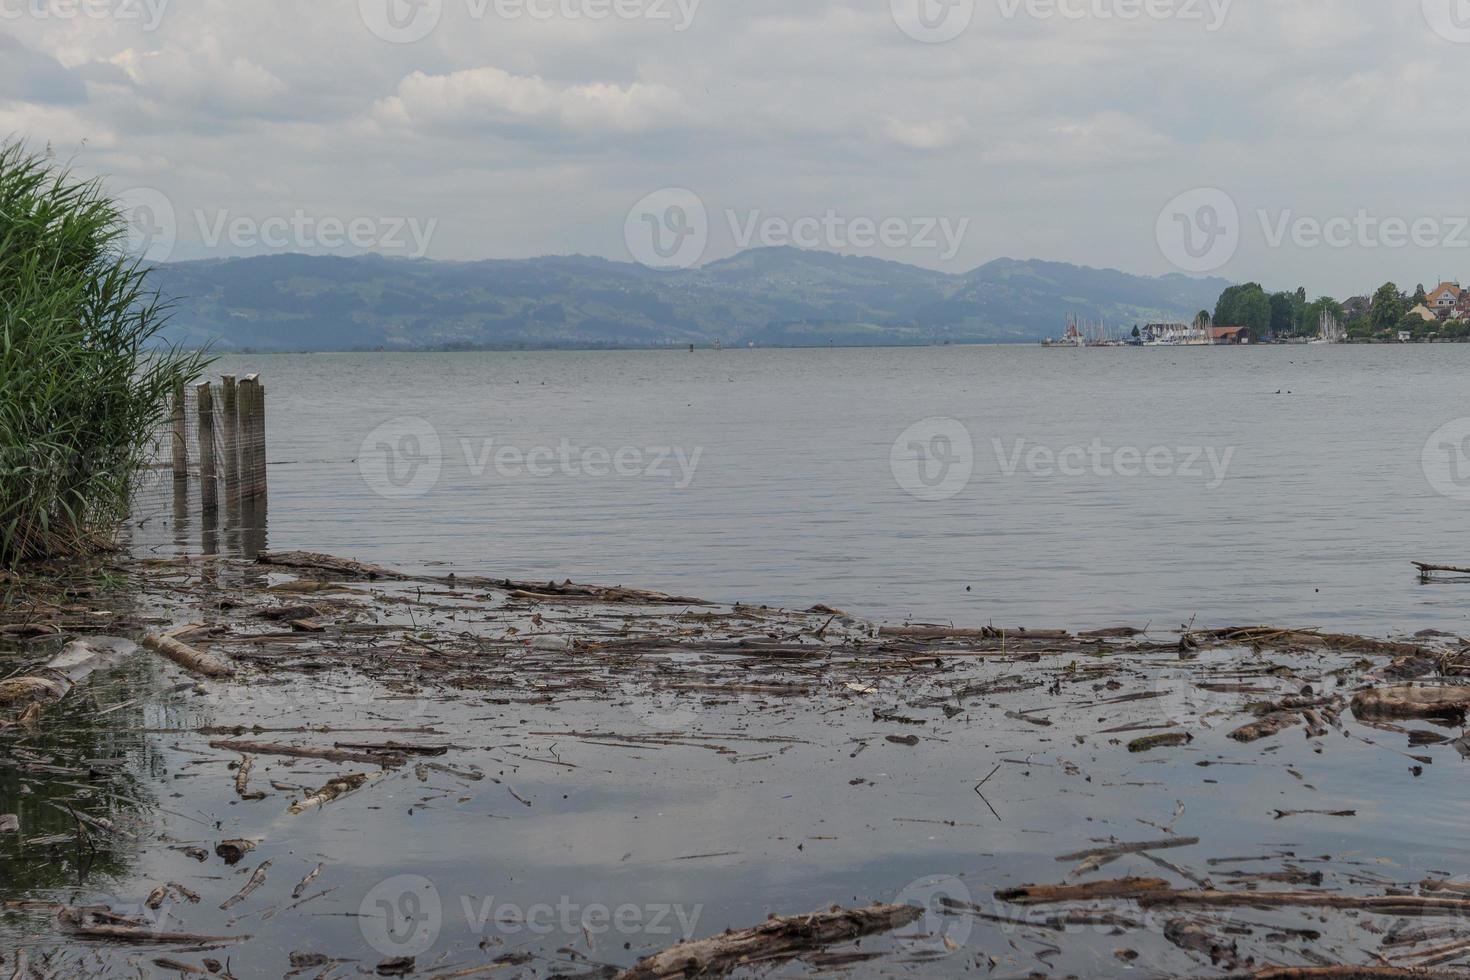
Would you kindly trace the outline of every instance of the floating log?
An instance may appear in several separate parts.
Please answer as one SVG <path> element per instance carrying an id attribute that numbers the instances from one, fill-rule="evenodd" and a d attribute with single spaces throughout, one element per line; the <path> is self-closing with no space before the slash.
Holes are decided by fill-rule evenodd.
<path id="1" fill-rule="evenodd" d="M 1258 721 L 1244 725 L 1231 732 L 1229 737 L 1238 742 L 1247 743 L 1254 742 L 1272 736 L 1301 723 L 1301 719 L 1298 714 L 1283 711 L 1270 714 Z"/>
<path id="2" fill-rule="evenodd" d="M 143 944 L 198 945 L 230 944 L 248 941 L 252 936 L 216 936 L 188 933 L 166 933 L 144 921 L 114 914 L 106 910 L 63 907 L 58 914 L 58 920 L 63 930 L 73 935 L 88 938 Z"/>
<path id="3" fill-rule="evenodd" d="M 1464 717 L 1470 707 L 1470 686 L 1416 687 L 1401 686 L 1385 688 L 1375 688 L 1360 692 L 1352 700 L 1353 713 L 1360 718 L 1441 718 L 1452 719 Z"/>
<path id="4" fill-rule="evenodd" d="M 386 768 L 392 765 L 402 765 L 406 760 L 401 754 L 379 753 L 368 754 L 343 750 L 246 741 L 219 740 L 208 743 L 211 748 L 231 751 L 244 754 L 269 755 L 302 758 L 310 758 L 342 763 L 354 763 L 376 765 Z"/>
<path id="5" fill-rule="evenodd" d="M 57 681 L 38 677 L 22 677 L 0 681 L 0 705 L 31 703 L 41 701 L 56 701 L 64 697 L 68 689 Z"/>
<path id="6" fill-rule="evenodd" d="M 1142 894 L 1168 889 L 1168 883 L 1161 878 L 1127 878 L 1070 885 L 1032 885 L 996 891 L 996 898 L 1012 904 L 1025 905 L 1051 904 L 1109 899 L 1132 898 Z"/>
<path id="7" fill-rule="evenodd" d="M 915 921 L 925 913 L 918 906 L 898 905 L 875 905 L 860 909 L 833 909 L 802 916 L 772 917 L 757 927 L 731 931 L 706 939 L 686 941 L 644 959 L 616 976 L 616 980 L 660 980 L 676 978 L 722 976 L 741 968 L 758 964 L 766 966 L 835 944 L 843 943 L 871 934 L 889 931 Z"/>
<path id="8" fill-rule="evenodd" d="M 220 659 L 186 645 L 170 637 L 153 634 L 147 634 L 143 640 L 143 646 L 161 654 L 192 673 L 211 678 L 233 677 L 236 672 L 234 667 Z"/>
<path id="9" fill-rule="evenodd" d="M 373 778 L 372 774 L 360 773 L 340 777 L 328 783 L 307 797 L 290 805 L 288 812 L 294 815 L 298 815 L 308 810 L 322 807 L 342 796 L 360 788 Z"/>

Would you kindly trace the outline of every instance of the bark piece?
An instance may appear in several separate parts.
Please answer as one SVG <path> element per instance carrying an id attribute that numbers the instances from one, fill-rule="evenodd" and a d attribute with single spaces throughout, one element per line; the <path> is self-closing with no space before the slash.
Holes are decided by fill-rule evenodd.
<path id="1" fill-rule="evenodd" d="M 1241 743 L 1251 743 L 1277 734 L 1300 723 L 1300 716 L 1292 712 L 1277 712 L 1268 715 L 1258 721 L 1244 725 L 1231 732 L 1229 737 Z"/>
<path id="2" fill-rule="evenodd" d="M 706 939 L 686 941 L 644 959 L 616 976 L 616 980 L 660 980 L 670 978 L 723 976 L 741 967 L 757 963 L 765 965 L 795 958 L 801 954 L 876 933 L 885 932 L 913 922 L 925 913 L 920 907 L 903 905 L 875 905 L 859 909 L 834 908 L 809 915 L 771 918 L 757 927 L 731 931 Z"/>
<path id="3" fill-rule="evenodd" d="M 233 677 L 236 672 L 233 666 L 211 655 L 195 649 L 173 638 L 149 633 L 143 640 L 144 646 L 161 654 L 190 672 L 206 677 L 214 678 Z"/>
<path id="4" fill-rule="evenodd" d="M 1142 894 L 1168 890 L 1168 884 L 1164 879 L 1136 877 L 1070 885 L 1032 885 L 996 891 L 996 899 L 1018 905 L 1033 905 L 1088 901 L 1100 899 L 1131 898 Z"/>
<path id="5" fill-rule="evenodd" d="M 1352 709 L 1358 718 L 1463 718 L 1470 707 L 1470 686 L 1420 687 L 1402 687 L 1375 688 L 1360 692 L 1352 699 Z"/>

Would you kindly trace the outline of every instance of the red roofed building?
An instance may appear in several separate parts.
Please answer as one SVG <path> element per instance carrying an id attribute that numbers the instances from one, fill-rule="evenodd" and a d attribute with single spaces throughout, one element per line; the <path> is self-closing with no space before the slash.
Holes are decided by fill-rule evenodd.
<path id="1" fill-rule="evenodd" d="M 1442 282 L 1432 291 L 1428 293 L 1424 304 L 1441 320 L 1449 319 L 1464 293 L 1459 284 L 1454 282 Z"/>
<path id="2" fill-rule="evenodd" d="M 1218 345 L 1245 345 L 1251 342 L 1249 328 L 1245 326 L 1210 326 L 1209 333 L 1211 343 Z"/>

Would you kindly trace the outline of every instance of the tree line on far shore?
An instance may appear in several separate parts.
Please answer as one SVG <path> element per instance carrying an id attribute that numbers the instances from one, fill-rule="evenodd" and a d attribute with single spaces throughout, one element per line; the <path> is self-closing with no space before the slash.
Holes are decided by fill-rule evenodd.
<path id="1" fill-rule="evenodd" d="M 1436 337 L 1452 340 L 1470 339 L 1470 322 L 1458 319 L 1426 321 L 1421 315 L 1409 312 L 1428 300 L 1422 283 L 1412 293 L 1402 292 L 1395 283 L 1387 282 L 1370 295 L 1356 296 L 1341 302 L 1327 295 L 1309 301 L 1304 287 L 1292 292 L 1268 293 L 1258 282 L 1229 287 L 1222 294 L 1214 311 L 1201 311 L 1200 316 L 1205 322 L 1223 326 L 1247 326 L 1253 338 L 1284 340 L 1315 337 L 1319 334 L 1323 313 L 1329 314 L 1345 327 L 1349 338 L 1357 341 L 1396 340 L 1400 331 L 1408 331 L 1416 341 Z"/>

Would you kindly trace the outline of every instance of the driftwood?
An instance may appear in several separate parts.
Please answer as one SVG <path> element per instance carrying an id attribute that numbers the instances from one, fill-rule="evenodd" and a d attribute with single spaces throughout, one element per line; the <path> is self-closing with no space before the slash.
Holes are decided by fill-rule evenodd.
<path id="1" fill-rule="evenodd" d="M 220 842 L 215 849 L 216 855 L 222 858 L 227 864 L 232 866 L 238 863 L 246 854 L 255 849 L 256 842 L 244 839 L 235 839 Z"/>
<path id="2" fill-rule="evenodd" d="M 686 941 L 644 959 L 616 976 L 616 980 L 660 980 L 664 978 L 705 977 L 722 976 L 742 967 L 758 963 L 767 964 L 795 958 L 802 954 L 876 933 L 885 932 L 913 922 L 924 914 L 923 908 L 904 905 L 876 905 L 860 909 L 833 909 L 802 916 L 772 917 L 757 927 L 731 931 L 707 939 Z"/>
<path id="3" fill-rule="evenodd" d="M 254 757 L 249 755 L 243 755 L 236 771 L 234 783 L 237 794 L 242 800 L 253 801 L 265 799 L 267 794 L 261 792 L 249 792 L 248 787 L 249 776 L 254 764 Z"/>
<path id="4" fill-rule="evenodd" d="M 996 898 L 1012 904 L 1023 905 L 1034 905 L 1112 899 L 1132 898 L 1141 894 L 1169 890 L 1166 880 L 1155 878 L 1125 878 L 1120 879 L 1069 885 L 1032 885 L 996 891 Z"/>
<path id="5" fill-rule="evenodd" d="M 58 921 L 64 930 L 73 935 L 87 938 L 144 944 L 197 945 L 212 945 L 245 942 L 252 936 L 215 936 L 186 933 L 170 933 L 159 930 L 142 920 L 117 915 L 105 910 L 70 907 L 63 907 L 58 914 Z"/>
<path id="6" fill-rule="evenodd" d="M 1121 899 L 1134 901 L 1145 907 L 1182 905 L 1208 907 L 1299 907 L 1349 909 L 1410 916 L 1470 914 L 1470 898 L 1462 898 L 1398 895 L 1355 896 L 1326 891 L 1303 891 L 1281 892 L 1261 891 L 1237 892 L 1206 889 L 1184 891 L 1172 889 L 1161 879 L 1126 879 L 1071 885 L 1034 885 L 996 892 L 999 900 L 1021 905 L 1053 904 L 1101 899 Z"/>
<path id="7" fill-rule="evenodd" d="M 322 807 L 343 795 L 360 788 L 372 778 L 371 774 L 362 773 L 340 777 L 328 783 L 307 797 L 290 805 L 288 812 L 294 815 L 302 813 L 307 810 Z"/>
<path id="8" fill-rule="evenodd" d="M 368 754 L 342 750 L 245 741 L 218 740 L 208 743 L 211 748 L 232 751 L 244 754 L 269 755 L 289 757 L 320 759 L 333 762 L 378 765 L 385 768 L 395 765 L 402 765 L 406 760 L 401 754 L 387 753 Z"/>
<path id="9" fill-rule="evenodd" d="M 1363 718 L 1458 718 L 1465 716 L 1470 706 L 1470 686 L 1427 687 L 1405 687 L 1375 688 L 1360 692 L 1352 699 L 1352 708 L 1356 716 Z"/>
<path id="10" fill-rule="evenodd" d="M 237 893 L 218 906 L 222 910 L 229 910 L 241 902 L 266 882 L 267 872 L 271 865 L 271 861 L 267 860 L 262 863 L 251 875 L 244 887 Z"/>
<path id="11" fill-rule="evenodd" d="M 56 701 L 64 697 L 68 689 L 57 681 L 39 677 L 22 677 L 0 681 L 0 705 L 23 704 L 41 701 Z"/>
<path id="12" fill-rule="evenodd" d="M 1334 965 L 1313 967 L 1270 967 L 1245 976 L 1259 980 L 1404 980 L 1464 980 L 1469 974 L 1463 970 L 1442 970 L 1403 967 Z"/>
<path id="13" fill-rule="evenodd" d="M 233 677 L 236 672 L 234 667 L 218 658 L 188 646 L 173 638 L 154 634 L 147 634 L 142 642 L 145 647 L 161 654 L 192 673 L 211 678 Z"/>
<path id="14" fill-rule="evenodd" d="M 1275 712 L 1255 722 L 1244 725 L 1231 732 L 1229 737 L 1238 742 L 1249 743 L 1275 735 L 1302 722 L 1300 716 L 1291 712 Z"/>
<path id="15" fill-rule="evenodd" d="M 1186 837 L 1147 842 L 1118 844 L 1062 855 L 1054 859 L 1059 862 L 1068 862 L 1100 857 L 1113 857 L 1156 850 L 1193 846 L 1200 843 L 1200 837 Z"/>
<path id="16" fill-rule="evenodd" d="M 323 554 L 307 552 L 260 553 L 256 559 L 259 564 L 306 570 L 321 571 L 346 579 L 367 580 L 407 580 L 409 576 L 384 567 Z"/>

